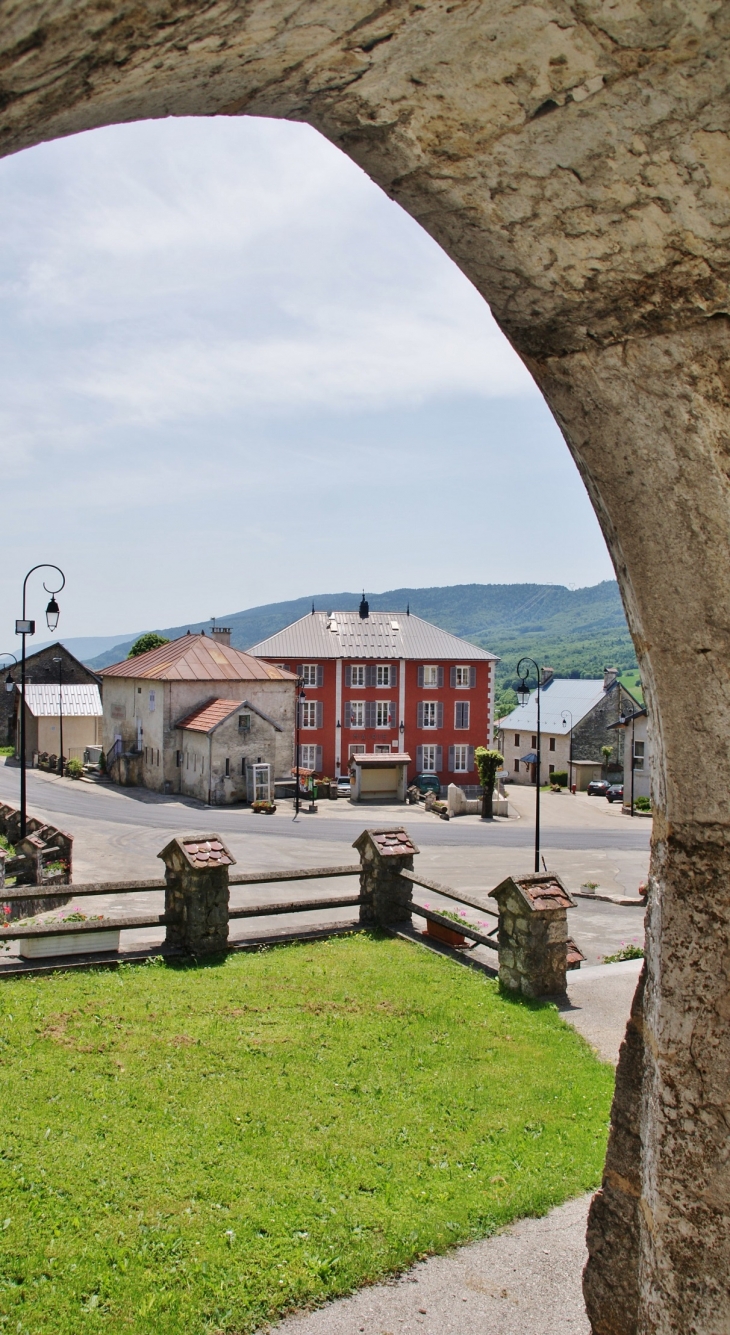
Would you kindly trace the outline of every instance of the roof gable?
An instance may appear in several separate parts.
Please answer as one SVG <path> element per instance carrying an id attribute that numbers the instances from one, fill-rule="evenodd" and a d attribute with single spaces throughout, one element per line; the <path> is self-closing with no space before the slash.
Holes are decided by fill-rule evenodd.
<path id="1" fill-rule="evenodd" d="M 113 677 L 133 679 L 196 681 L 242 681 L 265 680 L 294 681 L 292 674 L 262 662 L 248 653 L 217 643 L 204 634 L 196 635 L 188 634 L 166 644 L 101 670 L 101 678 Z"/>

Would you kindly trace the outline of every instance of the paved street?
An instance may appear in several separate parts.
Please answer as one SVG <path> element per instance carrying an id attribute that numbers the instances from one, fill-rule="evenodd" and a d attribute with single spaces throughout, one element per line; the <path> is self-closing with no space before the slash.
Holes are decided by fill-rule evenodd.
<path id="1" fill-rule="evenodd" d="M 462 817 L 447 823 L 418 807 L 353 807 L 349 802 L 319 803 L 318 813 L 292 820 L 292 804 L 282 803 L 274 817 L 257 816 L 246 808 L 209 808 L 193 801 L 109 785 L 91 785 L 31 771 L 28 776 L 29 810 L 74 834 L 74 878 L 75 882 L 160 877 L 163 869 L 156 855 L 169 839 L 182 830 L 197 833 L 215 831 L 224 837 L 243 871 L 356 862 L 351 843 L 366 825 L 405 823 L 421 850 L 416 864 L 427 875 L 484 900 L 485 909 L 495 907 L 487 892 L 507 874 L 533 870 L 534 789 L 509 787 L 511 817 L 484 824 L 479 817 Z M 548 868 L 559 873 L 571 891 L 592 880 L 603 891 L 633 895 L 647 874 L 651 821 L 623 816 L 618 806 L 580 795 L 542 793 L 543 849 Z M 570 913 L 570 930 L 591 964 L 628 942 L 642 939 L 643 910 L 640 905 L 626 907 L 582 898 Z M 162 895 L 139 895 L 82 901 L 86 911 L 151 913 L 162 911 Z M 233 904 L 314 897 L 312 882 L 234 890 Z M 0 799 L 17 804 L 19 772 L 15 766 L 0 764 Z M 357 892 L 357 881 L 344 878 L 335 882 L 318 882 L 318 894 L 344 895 Z M 124 934 L 127 949 L 162 939 L 158 929 Z M 257 922 L 256 931 L 284 929 L 305 920 L 301 914 L 296 919 L 272 918 Z M 425 890 L 420 901 L 435 907 L 448 902 Z M 233 937 L 250 934 L 251 925 L 232 924 Z M 339 922 L 348 916 L 348 910 L 334 910 L 325 917 Z M 488 951 L 478 950 L 476 958 L 490 959 Z"/>

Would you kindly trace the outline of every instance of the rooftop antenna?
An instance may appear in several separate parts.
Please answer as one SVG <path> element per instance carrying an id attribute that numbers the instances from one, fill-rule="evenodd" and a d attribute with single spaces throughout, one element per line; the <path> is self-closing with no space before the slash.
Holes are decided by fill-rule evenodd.
<path id="1" fill-rule="evenodd" d="M 314 600 L 312 601 L 311 614 L 314 615 L 315 613 L 315 609 Z"/>
<path id="2" fill-rule="evenodd" d="M 409 601 L 407 604 L 407 609 L 406 613 L 408 617 L 410 614 L 410 610 Z"/>

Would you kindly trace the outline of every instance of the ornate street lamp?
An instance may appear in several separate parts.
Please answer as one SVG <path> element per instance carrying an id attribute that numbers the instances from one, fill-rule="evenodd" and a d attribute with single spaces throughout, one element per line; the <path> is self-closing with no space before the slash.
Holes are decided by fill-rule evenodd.
<path id="1" fill-rule="evenodd" d="M 9 669 L 5 682 L 5 689 L 7 693 L 13 692 L 15 688 L 15 684 L 13 680 L 11 671 Z M 4 653 L 0 653 L 0 659 L 12 658 L 17 667 L 17 658 L 12 653 L 6 652 Z"/>
<path id="2" fill-rule="evenodd" d="M 297 820 L 300 809 L 300 730 L 302 705 L 306 698 L 304 688 L 303 679 L 297 678 L 295 736 L 296 758 L 295 814 L 293 819 Z"/>
<path id="3" fill-rule="evenodd" d="M 16 621 L 16 634 L 21 635 L 22 646 L 21 659 L 20 755 L 20 839 L 25 838 L 27 831 L 26 762 L 26 704 L 25 693 L 26 637 L 35 634 L 36 622 L 26 618 L 26 594 L 28 578 L 36 571 L 42 569 L 53 569 L 61 576 L 61 584 L 55 589 L 51 589 L 43 583 L 43 587 L 51 596 L 46 609 L 47 628 L 54 633 L 58 624 L 60 609 L 55 597 L 65 586 L 65 575 L 58 566 L 48 563 L 42 563 L 32 568 L 26 575 L 23 582 L 22 605 L 22 618 Z"/>
<path id="4" fill-rule="evenodd" d="M 570 718 L 569 751 L 569 789 L 572 793 L 573 743 L 573 716 L 571 711 L 567 709 L 563 711 L 562 726 L 566 727 L 567 717 L 568 715 Z"/>
<path id="5" fill-rule="evenodd" d="M 520 705 L 524 707 L 529 703 L 531 694 L 527 681 L 529 674 L 530 667 L 535 669 L 537 683 L 536 696 L 537 711 L 536 784 L 534 872 L 539 874 L 540 868 L 540 793 L 541 771 L 541 735 L 540 692 L 542 681 L 542 670 L 536 662 L 528 657 L 524 657 L 518 662 L 516 671 L 521 680 L 516 692 Z"/>

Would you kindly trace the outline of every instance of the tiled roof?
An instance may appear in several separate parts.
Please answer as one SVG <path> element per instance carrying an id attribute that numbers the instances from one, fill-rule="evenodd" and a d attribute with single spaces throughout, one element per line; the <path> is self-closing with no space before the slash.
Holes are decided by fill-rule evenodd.
<path id="1" fill-rule="evenodd" d="M 449 660 L 466 663 L 478 660 L 495 661 L 495 655 L 416 616 L 398 612 L 371 611 L 367 618 L 361 618 L 358 612 L 312 613 L 251 648 L 249 652 L 260 658 L 274 658 L 282 661 L 334 659 L 395 659 L 418 660 L 424 662 Z"/>
<path id="2" fill-rule="evenodd" d="M 217 643 L 210 636 L 189 634 L 137 656 L 101 670 L 100 676 L 134 679 L 196 681 L 291 680 L 291 675 L 261 661 L 248 653 Z"/>
<path id="3" fill-rule="evenodd" d="M 242 707 L 242 702 L 231 701 L 230 699 L 213 699 L 194 711 L 175 725 L 177 728 L 204 733 L 212 731 L 215 727 Z"/>
<path id="4" fill-rule="evenodd" d="M 103 713 L 99 688 L 96 684 L 85 683 L 83 684 L 63 684 L 61 699 L 62 710 L 65 717 L 101 717 Z M 26 683 L 25 690 L 26 703 L 31 714 L 35 717 L 59 717 L 59 683 Z"/>

